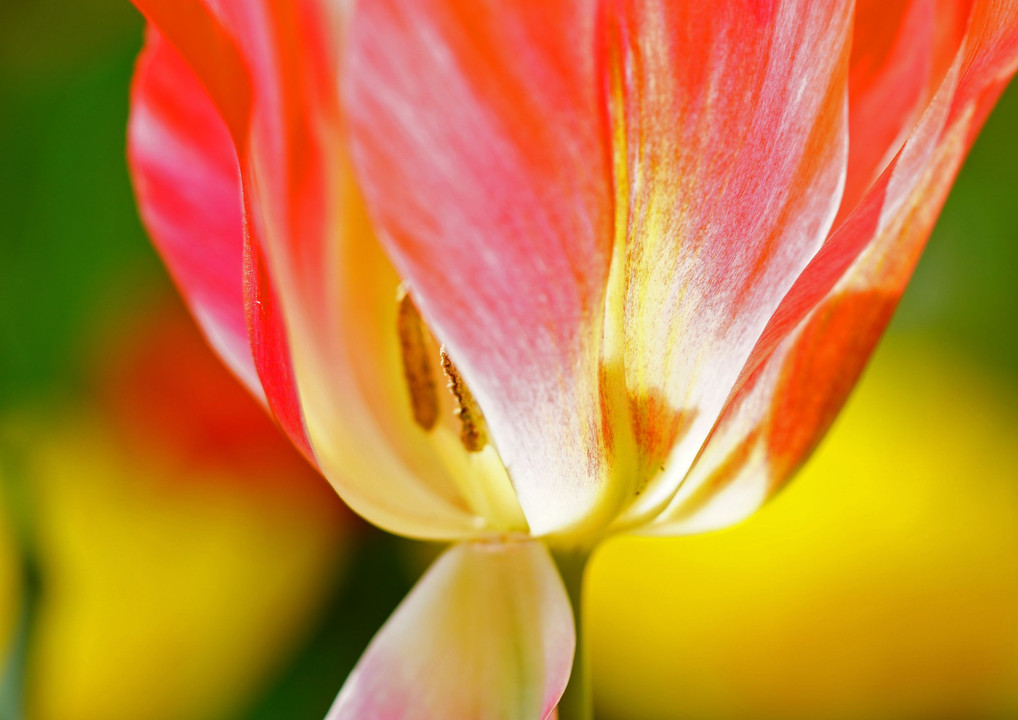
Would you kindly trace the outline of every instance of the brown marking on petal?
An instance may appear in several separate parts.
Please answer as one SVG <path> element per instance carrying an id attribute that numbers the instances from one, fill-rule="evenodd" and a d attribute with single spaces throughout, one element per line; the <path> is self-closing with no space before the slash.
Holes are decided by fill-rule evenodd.
<path id="1" fill-rule="evenodd" d="M 405 287 L 400 286 L 397 297 L 397 330 L 404 376 L 409 393 L 414 420 L 424 430 L 429 431 L 434 428 L 438 417 L 438 398 L 431 361 L 429 355 L 425 326 L 419 313 Z"/>
<path id="2" fill-rule="evenodd" d="M 631 459 L 623 471 L 630 482 L 633 496 L 639 496 L 654 477 L 661 473 L 673 449 L 689 430 L 697 414 L 695 410 L 685 408 L 679 409 L 671 405 L 662 391 L 655 389 L 638 395 L 628 391 L 619 399 L 613 398 L 607 369 L 601 366 L 599 381 L 599 400 L 601 416 L 600 433 L 600 446 L 588 449 L 588 465 L 598 469 L 607 457 L 610 463 L 619 462 L 619 455 L 631 455 Z M 618 427 L 623 421 L 629 427 Z M 620 402 L 621 410 L 613 406 Z"/>
<path id="3" fill-rule="evenodd" d="M 443 371 L 448 379 L 447 386 L 456 400 L 458 406 L 455 412 L 461 423 L 460 439 L 464 447 L 470 452 L 478 452 L 484 448 L 487 443 L 487 434 L 485 421 L 477 403 L 456 367 L 451 360 L 444 345 L 440 352 Z"/>
<path id="4" fill-rule="evenodd" d="M 633 429 L 633 434 L 639 450 L 641 473 L 646 476 L 642 484 L 658 471 L 667 460 L 672 450 L 689 429 L 696 415 L 696 410 L 674 408 L 668 401 L 662 392 L 655 390 L 639 396 L 629 396 L 629 414 Z"/>
<path id="5" fill-rule="evenodd" d="M 897 301 L 895 297 L 885 292 L 871 291 L 837 296 L 821 306 L 810 320 L 786 359 L 772 401 L 766 432 L 766 438 L 775 484 L 780 484 L 804 462 L 828 430 L 860 376 L 875 346 L 892 315 Z"/>
<path id="6" fill-rule="evenodd" d="M 602 365 L 599 369 L 599 383 L 598 387 L 600 416 L 602 420 L 600 427 L 601 435 L 601 448 L 593 447 L 588 448 L 588 464 L 592 467 L 597 467 L 603 458 L 611 458 L 614 452 L 615 444 L 614 426 L 611 420 L 611 395 L 607 375 L 607 371 Z"/>

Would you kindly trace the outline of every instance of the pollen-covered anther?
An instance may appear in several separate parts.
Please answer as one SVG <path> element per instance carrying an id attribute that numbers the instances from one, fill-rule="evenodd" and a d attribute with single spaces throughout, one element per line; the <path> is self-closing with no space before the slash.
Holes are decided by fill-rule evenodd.
<path id="1" fill-rule="evenodd" d="M 401 285 L 397 295 L 397 328 L 403 371 L 411 402 L 413 417 L 417 425 L 427 431 L 433 430 L 437 421 L 439 412 L 438 397 L 424 323 L 406 288 Z"/>
<path id="2" fill-rule="evenodd" d="M 447 386 L 456 400 L 458 406 L 455 412 L 461 424 L 460 439 L 464 447 L 470 452 L 480 452 L 487 443 L 487 433 L 485 421 L 479 407 L 455 365 L 451 360 L 444 345 L 440 352 L 443 371 L 448 380 Z"/>

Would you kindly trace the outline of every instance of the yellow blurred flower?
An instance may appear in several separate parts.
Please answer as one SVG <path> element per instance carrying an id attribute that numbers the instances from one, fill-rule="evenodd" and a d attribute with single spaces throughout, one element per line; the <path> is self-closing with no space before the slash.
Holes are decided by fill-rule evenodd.
<path id="1" fill-rule="evenodd" d="M 27 657 L 25 700 L 29 720 L 208 720 L 232 716 L 256 699 L 296 650 L 330 592 L 348 548 L 350 519 L 329 487 L 282 437 L 267 416 L 210 354 L 181 308 L 120 328 L 121 341 L 104 356 L 105 371 L 85 406 L 35 419 L 6 417 L 0 432 L 4 446 L 16 451 L 19 479 L 29 498 L 31 544 L 41 586 Z M 5 548 L 0 542 L 0 592 L 9 586 Z M 0 613 L 9 614 L 5 605 L 16 593 L 0 594 Z"/>
<path id="2" fill-rule="evenodd" d="M 589 607 L 598 701 L 604 718 L 650 720 L 874 718 L 1018 718 L 1018 455 L 1015 393 L 977 378 L 977 370 L 935 348 L 891 346 L 884 349 L 828 441 L 794 484 L 757 517 L 733 529 L 703 536 L 665 540 L 624 539 L 608 544 L 592 564 Z"/>
<path id="3" fill-rule="evenodd" d="M 272 499 L 208 477 L 184 483 L 162 470 L 127 460 L 117 438 L 83 418 L 58 429 L 49 428 L 47 444 L 37 449 L 31 471 L 36 487 L 36 526 L 43 593 L 30 656 L 28 706 L 32 720 L 202 719 L 222 717 L 250 698 L 289 654 L 329 588 L 337 558 L 338 527 L 333 513 L 316 512 L 305 502 L 280 495 Z"/>

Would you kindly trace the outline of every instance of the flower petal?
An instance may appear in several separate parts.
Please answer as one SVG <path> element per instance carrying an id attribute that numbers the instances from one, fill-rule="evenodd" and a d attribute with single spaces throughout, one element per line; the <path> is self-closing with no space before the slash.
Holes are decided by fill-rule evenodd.
<path id="1" fill-rule="evenodd" d="M 682 431 L 688 436 L 676 465 L 689 466 L 766 320 L 824 238 L 836 211 L 845 162 L 849 3 L 747 3 L 723 12 L 699 3 L 567 3 L 507 2 L 453 3 L 381 1 L 361 4 L 353 19 L 346 82 L 354 155 L 370 207 L 399 270 L 409 281 L 425 316 L 451 351 L 483 408 L 533 532 L 561 530 L 587 516 L 613 485 L 607 477 L 633 475 L 621 460 L 629 412 L 644 464 L 656 469 Z M 647 494 L 652 504 L 668 497 L 666 490 Z M 662 324 L 661 308 L 676 308 Z"/>
<path id="2" fill-rule="evenodd" d="M 227 364 L 255 394 L 264 397 L 249 345 L 245 313 L 243 277 L 244 245 L 240 181 L 236 154 L 226 126 L 196 77 L 176 51 L 156 31 L 150 31 L 136 70 L 132 90 L 128 142 L 128 156 L 141 216 L 154 242 L 207 337 Z"/>
<path id="3" fill-rule="evenodd" d="M 458 544 L 439 558 L 374 638 L 334 703 L 326 720 L 442 720 L 464 718 L 483 720 L 533 720 L 551 717 L 568 680 L 575 644 L 573 619 L 566 591 L 548 552 L 541 543 L 530 541 L 522 544 Z"/>
<path id="4" fill-rule="evenodd" d="M 176 49 L 206 90 L 214 105 L 219 111 L 231 135 L 238 146 L 242 146 L 246 137 L 251 108 L 250 83 L 247 69 L 235 43 L 208 4 L 215 0 L 131 0 L 137 8 L 148 20 L 151 28 L 157 28 Z"/>
<path id="5" fill-rule="evenodd" d="M 293 381 L 286 339 L 281 327 L 273 288 L 256 257 L 261 251 L 244 232 L 241 185 L 236 151 L 225 123 L 192 69 L 158 31 L 150 30 L 133 84 L 128 153 L 138 201 L 148 230 L 209 340 L 229 366 L 268 407 L 304 454 L 312 458 Z"/>
<path id="6" fill-rule="evenodd" d="M 659 511 L 686 473 L 719 414 L 755 342 L 782 298 L 825 239 L 839 206 L 847 154 L 847 87 L 851 2 L 747 1 L 726 4 L 652 1 L 630 3 L 618 1 L 616 28 L 620 66 L 611 102 L 625 170 L 616 173 L 620 205 L 627 208 L 624 311 L 620 317 L 625 350 L 625 376 L 645 481 L 663 469 L 639 494 L 625 523 Z"/>
<path id="7" fill-rule="evenodd" d="M 302 447 L 310 447 L 319 466 L 348 504 L 377 525 L 396 532 L 423 537 L 457 538 L 487 529 L 463 499 L 446 461 L 414 424 L 400 373 L 394 299 L 399 280 L 372 235 L 345 160 L 335 81 L 336 5 L 310 0 L 298 3 L 252 2 L 165 3 L 161 0 L 137 1 L 149 18 L 174 34 L 167 39 L 187 55 L 182 60 L 165 40 L 162 55 L 174 54 L 176 75 L 187 75 L 187 83 L 169 83 L 165 89 L 177 106 L 203 107 L 209 123 L 221 125 L 212 136 L 240 161 L 239 177 L 234 159 L 234 200 L 204 204 L 203 209 L 231 217 L 238 245 L 222 272 L 231 280 L 244 278 L 246 316 L 254 358 L 273 413 Z M 154 202 L 162 202 L 175 192 L 196 194 L 194 168 L 155 142 L 143 149 L 175 172 Z M 210 260 L 199 219 L 185 213 L 171 216 L 189 230 L 180 237 L 180 248 L 201 267 Z M 207 58 L 231 58 L 229 75 L 241 87 L 220 88 L 222 68 Z M 207 127 L 197 123 L 181 123 L 178 131 L 202 143 Z M 221 50 L 210 49 L 202 39 L 221 43 Z"/>
<path id="8" fill-rule="evenodd" d="M 850 152 L 846 187 L 840 215 L 844 217 L 855 208 L 864 193 L 898 152 L 932 98 L 954 58 L 963 36 L 972 0 L 858 0 L 856 5 L 850 76 Z"/>
<path id="9" fill-rule="evenodd" d="M 321 468 L 348 505 L 375 524 L 394 532 L 421 537 L 460 538 L 484 530 L 484 522 L 466 505 L 448 470 L 421 430 L 414 426 L 400 372 L 395 317 L 398 279 L 376 242 L 348 167 L 336 83 L 342 5 L 308 0 L 297 3 L 271 2 L 222 3 L 218 10 L 239 40 L 253 78 L 253 111 L 247 161 L 241 166 L 249 197 L 250 232 L 261 239 L 266 265 L 279 289 L 282 316 L 293 351 L 294 374 L 312 445 Z"/>
<path id="10" fill-rule="evenodd" d="M 387 249 L 433 331 L 450 353 L 484 412 L 491 436 L 510 474 L 532 532 L 540 534 L 572 524 L 589 512 L 604 484 L 598 365 L 603 291 L 610 258 L 613 217 L 605 122 L 595 64 L 595 20 L 592 3 L 533 0 L 484 0 L 465 2 L 379 0 L 359 4 L 352 21 L 345 87 L 356 161 L 365 193 Z"/>
<path id="11" fill-rule="evenodd" d="M 743 379 L 692 472 L 665 513 L 656 522 L 653 533 L 685 532 L 730 524 L 750 514 L 798 468 L 826 432 L 862 370 L 892 314 L 969 147 L 1003 89 L 1018 67 L 1018 3 L 984 0 L 974 4 L 965 39 L 943 83 L 913 134 L 859 207 L 836 232 L 800 278 L 775 315 L 743 371 Z"/>

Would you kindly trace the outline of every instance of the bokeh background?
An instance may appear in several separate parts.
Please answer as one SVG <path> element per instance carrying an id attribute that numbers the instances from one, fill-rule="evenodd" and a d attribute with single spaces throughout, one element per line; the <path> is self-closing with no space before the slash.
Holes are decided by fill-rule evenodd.
<path id="1" fill-rule="evenodd" d="M 0 719 L 129 720 L 320 719 L 364 646 L 434 553 L 378 533 L 351 516 L 211 356 L 187 320 L 137 220 L 123 158 L 127 89 L 143 26 L 125 0 L 0 0 Z M 1018 91 L 1016 86 L 1005 96 L 971 155 L 891 330 L 845 413 L 803 474 L 756 518 L 729 531 L 687 539 L 612 541 L 595 557 L 589 577 L 588 607 L 599 718 L 614 720 L 777 718 L 996 719 L 1018 717 L 1018 169 Z"/>

